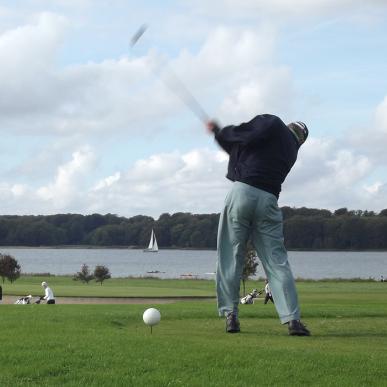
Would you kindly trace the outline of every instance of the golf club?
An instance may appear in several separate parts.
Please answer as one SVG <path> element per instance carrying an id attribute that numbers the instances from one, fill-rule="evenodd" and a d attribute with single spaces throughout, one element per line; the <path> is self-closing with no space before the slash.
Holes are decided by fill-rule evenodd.
<path id="1" fill-rule="evenodd" d="M 209 121 L 209 117 L 203 108 L 186 86 L 176 74 L 166 60 L 157 67 L 163 70 L 167 77 L 160 76 L 160 72 L 153 69 L 154 75 L 159 79 L 161 79 L 165 86 L 171 90 L 191 111 L 196 117 L 204 123 L 206 123 Z M 136 44 L 141 37 L 147 29 L 147 25 L 143 23 L 131 39 L 130 44 L 132 50 Z"/>
<path id="2" fill-rule="evenodd" d="M 141 25 L 137 32 L 134 34 L 130 41 L 130 48 L 133 48 L 142 35 L 143 35 L 147 28 L 147 26 L 148 25 L 145 24 Z"/>

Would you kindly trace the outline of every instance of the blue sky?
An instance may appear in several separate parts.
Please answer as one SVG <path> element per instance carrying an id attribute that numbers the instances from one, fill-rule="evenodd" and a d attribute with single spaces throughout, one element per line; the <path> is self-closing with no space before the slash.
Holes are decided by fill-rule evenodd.
<path id="1" fill-rule="evenodd" d="M 303 120 L 310 128 L 310 138 L 300 152 L 299 160 L 283 187 L 279 205 L 336 209 L 342 207 L 380 211 L 386 207 L 387 180 L 385 151 L 387 130 L 387 90 L 386 67 L 387 5 L 377 0 L 365 2 L 357 0 L 317 0 L 313 2 L 276 0 L 270 2 L 225 0 L 201 1 L 148 1 L 144 4 L 131 1 L 79 0 L 0 1 L 0 133 L 0 214 L 30 214 L 111 212 L 126 216 L 144 214 L 158 217 L 161 213 L 183 211 L 198 213 L 219 212 L 230 183 L 225 180 L 227 158 L 207 134 L 202 124 L 153 72 L 156 67 L 161 79 L 167 79 L 170 67 L 181 78 L 210 115 L 224 124 L 244 122 L 261 113 L 275 113 L 286 121 Z M 144 22 L 149 28 L 132 51 L 129 47 L 130 38 Z"/>

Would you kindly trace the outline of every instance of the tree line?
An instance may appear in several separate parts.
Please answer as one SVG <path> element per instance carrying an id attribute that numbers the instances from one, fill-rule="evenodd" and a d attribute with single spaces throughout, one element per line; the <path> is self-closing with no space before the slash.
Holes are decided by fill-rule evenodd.
<path id="1" fill-rule="evenodd" d="M 75 214 L 65 214 L 30 216 L 0 215 L 0 246 L 59 246 L 64 245 L 77 246 L 121 246 L 139 248 L 147 246 L 152 228 L 154 228 L 159 247 L 164 248 L 216 248 L 216 239 L 219 214 L 164 213 L 156 220 L 151 217 L 140 215 L 128 218 L 111 214 L 102 215 L 98 214 L 85 215 Z M 356 210 L 351 211 L 345 208 L 334 211 L 319 209 L 282 207 L 285 242 L 288 249 L 387 249 L 387 208 L 379 212 Z"/>

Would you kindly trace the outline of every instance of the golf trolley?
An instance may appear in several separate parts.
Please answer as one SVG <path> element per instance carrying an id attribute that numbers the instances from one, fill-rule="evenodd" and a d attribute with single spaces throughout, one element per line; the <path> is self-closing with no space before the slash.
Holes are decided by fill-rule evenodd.
<path id="1" fill-rule="evenodd" d="M 254 303 L 254 299 L 258 297 L 258 296 L 262 294 L 263 290 L 259 291 L 256 289 L 254 289 L 244 297 L 240 299 L 240 303 L 243 304 L 252 304 Z"/>
<path id="2" fill-rule="evenodd" d="M 28 296 L 21 297 L 14 302 L 14 304 L 21 304 L 23 305 L 35 303 L 36 304 L 40 304 L 44 297 L 41 296 L 36 298 L 35 302 L 32 302 L 32 295 L 28 295 Z"/>

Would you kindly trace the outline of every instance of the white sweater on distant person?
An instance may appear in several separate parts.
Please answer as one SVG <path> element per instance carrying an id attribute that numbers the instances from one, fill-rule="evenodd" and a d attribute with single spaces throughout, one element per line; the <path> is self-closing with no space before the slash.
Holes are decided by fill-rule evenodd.
<path id="1" fill-rule="evenodd" d="M 53 292 L 51 289 L 52 288 L 46 287 L 45 290 L 45 294 L 44 299 L 48 301 L 51 300 L 55 300 Z"/>

